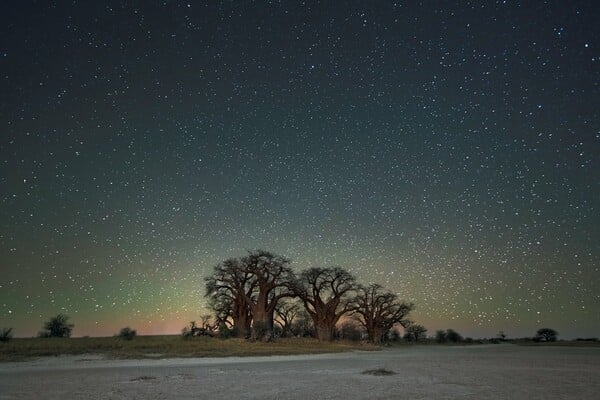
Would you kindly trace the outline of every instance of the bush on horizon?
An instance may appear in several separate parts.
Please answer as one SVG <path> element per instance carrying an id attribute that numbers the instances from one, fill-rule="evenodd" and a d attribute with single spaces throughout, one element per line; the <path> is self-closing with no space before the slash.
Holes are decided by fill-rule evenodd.
<path id="1" fill-rule="evenodd" d="M 44 331 L 39 332 L 38 336 L 42 338 L 48 338 L 55 337 L 68 338 L 71 336 L 72 330 L 75 325 L 68 323 L 69 317 L 64 314 L 60 313 L 55 316 L 49 319 L 44 325 Z"/>
<path id="2" fill-rule="evenodd" d="M 12 328 L 2 328 L 2 329 L 0 332 L 0 342 L 7 342 L 11 340 L 12 338 Z"/>
<path id="3" fill-rule="evenodd" d="M 123 327 L 118 334 L 118 337 L 125 340 L 132 340 L 136 335 L 137 337 L 137 331 L 132 329 L 129 327 Z"/>
<path id="4" fill-rule="evenodd" d="M 558 333 L 556 330 L 549 328 L 542 328 L 537 331 L 535 336 L 533 340 L 536 342 L 542 342 L 540 341 L 549 342 L 555 342 L 557 339 Z"/>

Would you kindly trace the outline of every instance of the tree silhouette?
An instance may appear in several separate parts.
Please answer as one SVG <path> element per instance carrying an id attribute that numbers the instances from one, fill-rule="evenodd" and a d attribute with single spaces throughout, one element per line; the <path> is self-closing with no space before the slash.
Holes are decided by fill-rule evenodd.
<path id="1" fill-rule="evenodd" d="M 417 342 L 424 338 L 425 338 L 427 330 L 424 326 L 416 324 L 412 324 L 407 327 L 405 331 L 404 338 L 409 341 L 413 341 Z"/>
<path id="2" fill-rule="evenodd" d="M 206 295 L 209 299 L 209 303 L 215 312 L 218 326 L 222 327 L 231 321 L 233 331 L 240 337 L 250 337 L 254 340 L 269 340 L 273 334 L 275 309 L 279 301 L 286 297 L 295 297 L 296 278 L 290 266 L 287 258 L 262 250 L 249 251 L 247 255 L 241 258 L 230 258 L 215 266 L 213 274 L 205 279 L 206 283 Z"/>
<path id="3" fill-rule="evenodd" d="M 44 331 L 40 332 L 39 337 L 62 337 L 66 338 L 70 337 L 74 325 L 69 323 L 68 322 L 69 317 L 61 313 L 49 319 L 44 325 Z"/>
<path id="4" fill-rule="evenodd" d="M 11 340 L 12 338 L 12 328 L 2 328 L 0 331 L 0 342 L 7 342 Z"/>
<path id="5" fill-rule="evenodd" d="M 303 306 L 300 311 L 292 323 L 291 327 L 291 331 L 292 335 L 300 337 L 314 337 L 315 335 L 314 323 L 313 323 L 312 319 Z"/>
<path id="6" fill-rule="evenodd" d="M 275 316 L 276 314 L 275 322 L 280 326 L 281 330 L 281 337 L 288 337 L 292 335 L 292 329 L 294 322 L 302 310 L 300 305 L 296 302 L 286 301 L 280 301 L 275 308 Z"/>
<path id="7" fill-rule="evenodd" d="M 127 340 L 132 340 L 136 335 L 137 337 L 137 331 L 128 327 L 123 327 L 119 332 L 117 336 L 122 339 Z"/>
<path id="8" fill-rule="evenodd" d="M 534 340 L 539 341 L 553 342 L 557 340 L 558 332 L 553 329 L 549 328 L 542 328 L 537 331 L 535 338 L 534 336 Z"/>
<path id="9" fill-rule="evenodd" d="M 252 318 L 251 310 L 247 299 L 251 295 L 253 290 L 252 275 L 241 261 L 235 258 L 230 258 L 215 266 L 213 274 L 205 279 L 206 283 L 206 295 L 209 299 L 209 304 L 215 313 L 218 325 L 231 325 L 236 336 L 244 338 L 249 337 Z"/>
<path id="10" fill-rule="evenodd" d="M 354 276 L 345 270 L 339 267 L 334 267 L 330 268 L 311 268 L 302 272 L 298 280 L 297 294 L 303 302 L 306 310 L 312 318 L 316 330 L 317 338 L 322 341 L 329 341 L 333 340 L 336 324 L 343 315 L 354 309 L 353 305 L 350 301 L 357 287 Z"/>
<path id="11" fill-rule="evenodd" d="M 339 267 L 321 268 L 311 268 L 305 271 L 297 278 L 290 266 L 289 259 L 264 250 L 253 250 L 243 257 L 227 259 L 214 267 L 212 276 L 205 278 L 206 296 L 216 315 L 216 325 L 220 332 L 231 334 L 256 340 L 270 340 L 273 336 L 276 311 L 284 336 L 290 331 L 295 335 L 316 335 L 320 340 L 329 341 L 334 338 L 336 325 L 344 314 L 350 314 L 363 326 L 372 342 L 379 343 L 387 332 L 396 324 L 406 327 L 411 323 L 406 318 L 414 305 L 399 301 L 397 295 L 385 290 L 379 285 L 360 286 L 350 273 Z M 306 316 L 293 323 L 292 319 L 303 314 L 280 303 L 284 298 L 300 297 Z M 184 337 L 189 333 L 188 329 L 183 332 Z"/>
<path id="12" fill-rule="evenodd" d="M 250 275 L 250 286 L 251 290 L 244 293 L 248 305 L 251 311 L 253 320 L 251 339 L 256 340 L 270 340 L 273 335 L 275 307 L 280 300 L 286 297 L 294 297 L 296 278 L 289 264 L 289 259 L 264 250 L 256 250 L 248 253 L 248 255 L 242 258 L 241 262 L 245 269 Z"/>
<path id="13" fill-rule="evenodd" d="M 446 337 L 448 341 L 455 343 L 462 341 L 463 339 L 461 335 L 459 333 L 452 329 L 447 329 L 446 332 Z"/>
<path id="14" fill-rule="evenodd" d="M 447 338 L 446 331 L 442 330 L 437 330 L 435 334 L 435 338 L 438 343 L 443 343 L 447 341 Z"/>
<path id="15" fill-rule="evenodd" d="M 367 332 L 368 337 L 370 341 L 377 344 L 381 342 L 385 334 L 397 323 L 406 328 L 411 323 L 406 318 L 409 313 L 413 308 L 413 304 L 406 303 L 399 301 L 398 296 L 391 292 L 384 290 L 383 287 L 377 284 L 372 284 L 368 286 L 359 286 L 357 295 L 353 300 L 356 318 L 363 326 Z"/>

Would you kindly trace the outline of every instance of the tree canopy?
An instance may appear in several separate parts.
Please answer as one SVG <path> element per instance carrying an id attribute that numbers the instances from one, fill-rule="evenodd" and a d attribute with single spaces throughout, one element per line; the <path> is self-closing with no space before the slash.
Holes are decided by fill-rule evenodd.
<path id="1" fill-rule="evenodd" d="M 44 324 L 44 330 L 38 335 L 41 337 L 62 337 L 66 338 L 70 337 L 74 326 L 75 325 L 68 323 L 69 317 L 61 313 L 51 318 L 46 322 Z"/>
<path id="2" fill-rule="evenodd" d="M 220 263 L 213 268 L 213 274 L 205 279 L 206 297 L 209 297 L 209 304 L 216 314 L 216 319 L 218 324 L 232 325 L 237 337 L 248 337 L 250 333 L 252 314 L 251 308 L 247 300 L 251 296 L 255 286 L 252 275 L 240 259 L 234 258 L 230 258 Z"/>
<path id="3" fill-rule="evenodd" d="M 206 296 L 214 312 L 219 330 L 229 330 L 230 334 L 255 340 L 269 340 L 274 334 L 275 313 L 284 335 L 295 331 L 293 321 L 296 317 L 305 314 L 311 320 L 318 339 L 326 341 L 333 340 L 337 324 L 344 315 L 354 316 L 365 329 L 371 342 L 379 343 L 387 332 L 396 324 L 406 327 L 411 323 L 406 318 L 414 304 L 400 301 L 397 295 L 376 284 L 360 286 L 353 275 L 341 267 L 315 267 L 304 270 L 297 276 L 291 267 L 289 259 L 271 252 L 260 250 L 252 250 L 242 257 L 228 259 L 214 266 L 212 274 L 205 279 Z M 302 313 L 295 307 L 281 301 L 287 298 L 299 298 L 303 306 Z M 298 324 L 304 325 L 302 336 L 313 329 L 306 324 L 306 318 L 298 318 Z"/>
<path id="4" fill-rule="evenodd" d="M 425 338 L 425 337 L 427 330 L 424 326 L 417 324 L 412 324 L 407 327 L 405 331 L 404 338 L 409 341 L 413 341 L 417 342 Z"/>
<path id="5" fill-rule="evenodd" d="M 553 329 L 549 328 L 540 328 L 536 333 L 536 337 L 535 335 L 534 340 L 539 341 L 553 342 L 557 340 L 558 332 Z"/>
<path id="6" fill-rule="evenodd" d="M 323 268 L 314 267 L 304 271 L 300 275 L 296 291 L 313 321 L 316 331 L 318 340 L 329 341 L 333 339 L 336 324 L 343 315 L 354 309 L 354 306 L 350 300 L 355 293 L 357 286 L 355 277 L 345 270 L 339 267 Z"/>
<path id="7" fill-rule="evenodd" d="M 270 339 L 273 333 L 275 308 L 280 300 L 286 297 L 294 297 L 296 278 L 289 264 L 289 259 L 264 250 L 249 251 L 246 256 L 239 258 L 230 258 L 215 266 L 213 274 L 206 279 L 206 295 L 209 299 L 209 303 L 217 315 L 217 320 L 229 323 L 234 329 L 239 337 L 246 337 L 250 336 L 254 339 Z"/>
<path id="8" fill-rule="evenodd" d="M 384 336 L 395 324 L 399 324 L 405 328 L 409 326 L 411 322 L 406 318 L 410 312 L 415 306 L 411 303 L 401 302 L 396 294 L 386 290 L 380 285 L 376 284 L 372 284 L 368 286 L 360 286 L 357 294 L 354 299 L 355 315 L 366 331 L 370 341 L 375 343 L 379 343 L 383 340 Z"/>

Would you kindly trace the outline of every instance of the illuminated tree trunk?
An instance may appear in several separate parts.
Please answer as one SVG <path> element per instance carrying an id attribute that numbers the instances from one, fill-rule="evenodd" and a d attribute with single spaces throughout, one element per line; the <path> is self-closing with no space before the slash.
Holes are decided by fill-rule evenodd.
<path id="1" fill-rule="evenodd" d="M 267 296 L 260 292 L 257 303 L 252 305 L 253 322 L 252 323 L 252 332 L 251 339 L 253 340 L 268 341 L 272 339 L 273 335 L 273 323 L 274 305 L 268 303 Z"/>
<path id="2" fill-rule="evenodd" d="M 332 341 L 334 336 L 334 328 L 331 327 L 324 324 L 322 325 L 316 325 L 316 329 L 317 339 L 320 341 Z"/>
<path id="3" fill-rule="evenodd" d="M 327 315 L 323 312 L 312 315 L 316 333 L 318 341 L 331 341 L 334 339 L 335 327 L 337 322 L 339 318 L 336 318 L 336 316 Z"/>
<path id="4" fill-rule="evenodd" d="M 236 337 L 241 338 L 247 338 L 250 333 L 252 318 L 249 314 L 248 309 L 245 305 L 238 305 L 236 311 L 236 315 L 233 316 L 233 327 L 236 333 Z"/>

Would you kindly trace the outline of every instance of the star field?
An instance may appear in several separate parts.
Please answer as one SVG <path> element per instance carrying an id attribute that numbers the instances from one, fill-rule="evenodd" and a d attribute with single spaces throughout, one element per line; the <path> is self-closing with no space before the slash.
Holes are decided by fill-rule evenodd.
<path id="1" fill-rule="evenodd" d="M 600 79 L 600 7 L 592 2 L 445 2 L 193 1 L 21 2 L 3 6 L 0 43 L 0 326 L 12 326 L 17 336 L 34 336 L 46 318 L 61 311 L 71 316 L 75 335 L 111 335 L 128 324 L 142 333 L 174 333 L 206 311 L 203 277 L 221 260 L 260 247 L 290 257 L 298 271 L 311 266 L 341 265 L 357 275 L 362 282 L 378 282 L 417 304 L 412 318 L 430 330 L 454 328 L 466 336 L 493 336 L 501 329 L 510 336 L 530 336 L 543 325 L 556 329 L 562 337 L 598 336 L 600 330 L 599 231 Z"/>

